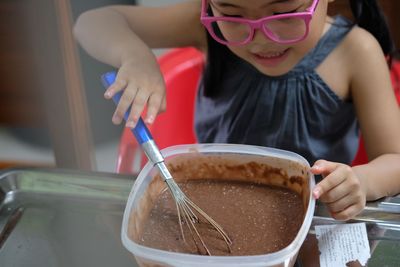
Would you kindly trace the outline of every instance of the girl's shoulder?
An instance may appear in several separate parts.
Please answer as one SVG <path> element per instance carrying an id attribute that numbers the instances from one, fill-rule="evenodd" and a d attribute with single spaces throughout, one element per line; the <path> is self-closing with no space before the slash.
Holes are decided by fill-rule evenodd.
<path id="1" fill-rule="evenodd" d="M 337 95 L 344 99 L 352 98 L 350 88 L 352 88 L 355 81 L 373 79 L 377 68 L 382 68 L 382 62 L 384 62 L 384 56 L 381 48 L 378 42 L 372 34 L 356 25 L 353 27 L 351 23 L 349 30 L 336 46 L 334 48 L 327 58 L 317 69 L 318 72 L 325 81 Z M 375 73 L 372 75 L 368 75 L 368 73 Z"/>
<path id="2" fill-rule="evenodd" d="M 349 73 L 351 77 L 358 74 L 362 73 L 366 73 L 373 70 L 377 67 L 383 67 L 380 63 L 385 61 L 385 57 L 381 47 L 377 40 L 372 34 L 360 27 L 354 26 L 344 39 L 343 41 L 337 48 L 338 55 L 346 66 Z"/>
<path id="3" fill-rule="evenodd" d="M 334 25 L 338 28 L 345 28 L 349 29 L 345 34 L 342 40 L 336 48 L 341 51 L 345 53 L 345 56 L 351 60 L 353 58 L 359 56 L 365 56 L 365 53 L 376 53 L 380 54 L 382 50 L 377 40 L 371 33 L 355 24 L 350 20 L 345 17 L 339 15 L 334 17 L 328 17 L 327 21 L 327 25 Z"/>
<path id="4" fill-rule="evenodd" d="M 364 98 L 368 95 L 372 97 L 376 94 L 378 87 L 380 92 L 385 88 L 389 91 L 391 90 L 388 63 L 387 62 L 384 53 L 377 39 L 369 32 L 359 27 L 355 26 L 344 40 L 340 48 L 340 54 L 343 59 L 346 66 L 351 87 L 352 97 L 361 96 L 358 92 L 362 92 L 363 98 Z"/>

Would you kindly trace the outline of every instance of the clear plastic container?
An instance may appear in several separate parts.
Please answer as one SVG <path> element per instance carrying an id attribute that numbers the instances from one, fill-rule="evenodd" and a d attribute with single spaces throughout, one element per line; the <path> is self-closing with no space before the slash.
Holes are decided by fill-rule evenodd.
<path id="1" fill-rule="evenodd" d="M 195 179 L 206 179 L 207 175 L 202 169 L 203 164 L 215 164 L 212 169 L 221 169 L 219 172 L 221 177 L 211 177 L 225 179 L 232 177 L 231 173 L 226 178 L 223 165 L 242 165 L 251 162 L 266 164 L 274 168 L 279 168 L 281 172 L 268 178 L 268 184 L 289 188 L 297 192 L 303 197 L 304 218 L 301 228 L 292 242 L 286 247 L 276 252 L 262 255 L 248 256 L 205 256 L 171 252 L 155 249 L 140 245 L 134 240 L 143 230 L 143 223 L 149 214 L 154 202 L 165 187 L 165 183 L 159 177 L 157 171 L 151 164 L 147 164 L 140 173 L 131 191 L 124 213 L 121 234 L 123 244 L 135 257 L 140 266 L 182 266 L 186 267 L 199 266 L 293 266 L 300 248 L 309 230 L 315 207 L 315 201 L 311 194 L 315 183 L 314 177 L 309 171 L 309 163 L 300 155 L 287 151 L 256 146 L 225 144 L 196 144 L 192 145 L 182 145 L 165 148 L 162 152 L 175 180 L 179 181 L 188 175 Z M 243 176 L 243 180 L 260 182 L 256 174 L 251 172 L 256 170 L 249 169 L 236 173 L 235 177 Z"/>

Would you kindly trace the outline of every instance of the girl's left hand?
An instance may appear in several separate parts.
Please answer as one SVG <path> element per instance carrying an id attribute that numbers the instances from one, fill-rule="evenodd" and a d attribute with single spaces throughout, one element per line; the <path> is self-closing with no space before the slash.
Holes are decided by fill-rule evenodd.
<path id="1" fill-rule="evenodd" d="M 315 199 L 319 199 L 327 205 L 332 217 L 338 220 L 347 220 L 353 218 L 362 211 L 366 203 L 366 190 L 363 185 L 362 182 L 350 166 L 344 164 L 322 160 L 317 160 L 310 170 L 315 175 L 322 175 L 323 179 L 320 183 L 317 184 L 313 190 L 313 195 Z"/>

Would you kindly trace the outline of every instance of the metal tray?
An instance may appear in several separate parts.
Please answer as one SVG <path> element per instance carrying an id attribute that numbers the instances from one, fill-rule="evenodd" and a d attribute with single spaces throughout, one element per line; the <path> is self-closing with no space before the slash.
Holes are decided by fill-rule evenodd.
<path id="1" fill-rule="evenodd" d="M 23 169 L 0 172 L 0 267 L 7 267 L 50 267 L 116 266 L 121 267 L 126 266 L 133 267 L 138 266 L 133 257 L 122 245 L 120 235 L 122 218 L 128 196 L 134 181 L 134 177 L 104 173 L 67 171 L 63 170 Z M 370 241 L 372 257 L 367 266 L 391 267 L 400 266 L 400 209 L 398 205 L 400 198 L 393 197 L 368 204 L 364 212 L 353 221 L 367 223 L 368 235 Z M 300 251 L 296 266 L 309 267 L 319 266 L 319 254 L 314 232 L 312 227 Z M 341 223 L 330 218 L 323 205 L 317 205 L 312 225 Z"/>
<path id="2" fill-rule="evenodd" d="M 39 267 L 107 266 L 138 266 L 132 256 L 122 245 L 120 238 L 120 232 L 123 212 L 133 182 L 132 178 L 112 174 L 43 170 L 16 170 L 3 173 L 0 177 L 0 267 Z"/>

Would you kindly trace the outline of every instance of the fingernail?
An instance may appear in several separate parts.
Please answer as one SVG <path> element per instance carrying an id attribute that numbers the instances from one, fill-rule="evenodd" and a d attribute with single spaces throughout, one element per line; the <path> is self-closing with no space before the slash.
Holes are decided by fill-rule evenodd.
<path id="1" fill-rule="evenodd" d="M 134 128 L 135 126 L 135 124 L 133 120 L 128 120 L 126 124 L 126 127 L 130 128 Z"/>
<path id="2" fill-rule="evenodd" d="M 148 122 L 146 123 L 152 124 L 154 121 L 154 116 L 149 116 L 146 121 Z"/>
<path id="3" fill-rule="evenodd" d="M 317 161 L 312 165 L 315 166 L 319 167 L 320 166 L 320 162 L 318 161 Z"/>
<path id="4" fill-rule="evenodd" d="M 119 124 L 121 122 L 121 118 L 117 115 L 114 115 L 112 118 L 112 122 L 115 124 Z"/>
<path id="5" fill-rule="evenodd" d="M 104 95 L 106 98 L 111 98 L 112 96 L 112 91 L 106 91 Z"/>
<path id="6" fill-rule="evenodd" d="M 320 189 L 319 188 L 315 188 L 313 191 L 313 195 L 315 199 L 318 199 L 320 196 Z"/>
<path id="7" fill-rule="evenodd" d="M 321 166 L 318 164 L 314 164 L 312 167 L 312 169 L 317 170 L 321 169 Z"/>
<path id="8" fill-rule="evenodd" d="M 313 172 L 319 172 L 320 168 L 316 166 L 312 166 L 311 169 Z"/>

